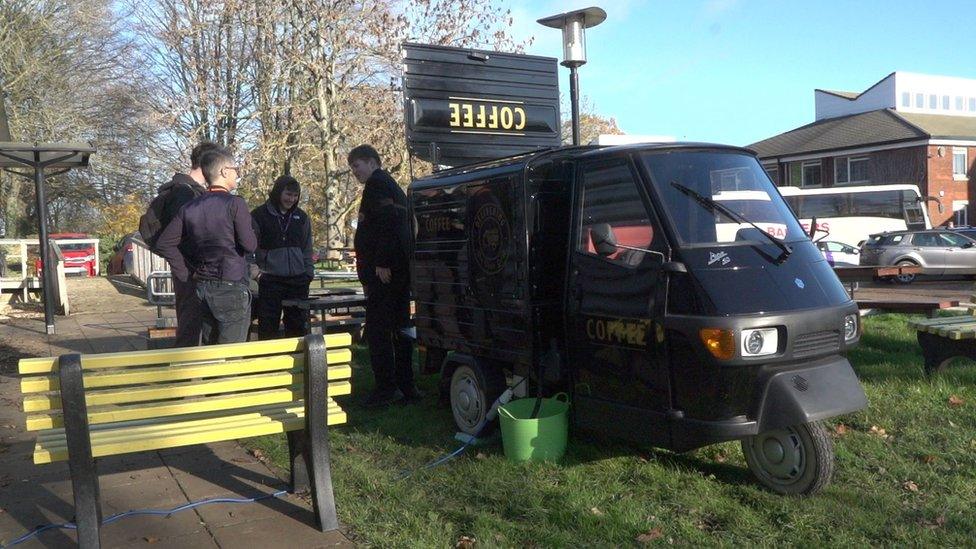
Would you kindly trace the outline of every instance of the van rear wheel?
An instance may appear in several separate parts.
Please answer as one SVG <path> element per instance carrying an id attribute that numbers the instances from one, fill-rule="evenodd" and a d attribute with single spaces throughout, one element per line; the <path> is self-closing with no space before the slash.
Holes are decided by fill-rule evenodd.
<path id="1" fill-rule="evenodd" d="M 832 443 L 827 431 L 820 422 L 797 425 L 770 431 L 746 438 L 741 441 L 742 449 L 750 469 L 760 482 L 772 491 L 786 495 L 811 495 L 823 489 L 830 481 L 833 472 L 834 454 Z"/>
<path id="2" fill-rule="evenodd" d="M 491 406 L 505 388 L 505 377 L 501 369 L 475 362 L 460 364 L 455 368 L 451 378 L 449 393 L 452 412 L 456 425 L 460 431 L 470 435 L 478 435 L 480 426 Z M 484 434 L 494 428 L 494 422 L 480 433 Z"/>

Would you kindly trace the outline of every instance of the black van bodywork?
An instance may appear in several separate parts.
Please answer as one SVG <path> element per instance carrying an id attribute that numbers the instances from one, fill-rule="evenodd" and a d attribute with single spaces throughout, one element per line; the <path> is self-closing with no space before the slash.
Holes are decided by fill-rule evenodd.
<path id="1" fill-rule="evenodd" d="M 866 399 L 844 352 L 858 341 L 857 309 L 827 263 L 793 218 L 781 224 L 791 237 L 784 239 L 791 253 L 737 222 L 734 241 L 699 244 L 685 227 L 714 215 L 674 190 L 703 172 L 717 185 L 739 186 L 734 169 L 701 171 L 695 162 L 728 161 L 752 174 L 759 167 L 751 150 L 707 144 L 665 144 L 612 147 L 571 147 L 518 156 L 437 173 L 411 183 L 409 197 L 417 231 L 412 271 L 418 341 L 441 368 L 445 385 L 459 364 L 476 364 L 485 372 L 507 371 L 553 390 L 572 390 L 574 423 L 577 427 L 679 451 L 824 419 L 866 407 Z M 761 356 L 746 356 L 745 342 L 735 338 L 759 328 L 776 349 Z M 732 356 L 719 358 L 705 346 L 704 329 L 731 336 Z M 751 203 L 763 207 L 783 201 L 774 189 L 772 200 Z M 610 251 L 599 233 L 610 229 Z M 616 246 L 617 237 L 639 244 Z M 775 189 L 767 178 L 756 188 Z"/>

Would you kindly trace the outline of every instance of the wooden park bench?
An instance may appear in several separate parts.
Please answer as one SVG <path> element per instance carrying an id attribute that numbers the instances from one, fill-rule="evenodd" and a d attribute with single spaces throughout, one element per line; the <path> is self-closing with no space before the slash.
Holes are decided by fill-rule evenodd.
<path id="1" fill-rule="evenodd" d="M 95 458 L 120 454 L 216 442 L 286 432 L 289 446 L 292 491 L 311 490 L 316 524 L 322 532 L 338 528 L 332 488 L 328 426 L 346 423 L 346 414 L 331 398 L 351 393 L 350 337 L 347 333 L 265 341 L 189 348 L 21 359 L 19 363 L 27 431 L 38 431 L 33 457 L 36 464 L 67 460 L 72 482 L 79 546 L 98 547 L 101 510 Z"/>
<path id="2" fill-rule="evenodd" d="M 969 309 L 969 314 L 922 319 L 909 322 L 909 326 L 917 331 L 917 338 L 921 348 L 924 360 L 924 369 L 928 376 L 945 368 L 952 359 L 959 357 L 965 357 L 976 360 L 976 317 L 973 313 L 976 308 L 976 292 L 970 296 L 970 302 L 961 305 Z"/>

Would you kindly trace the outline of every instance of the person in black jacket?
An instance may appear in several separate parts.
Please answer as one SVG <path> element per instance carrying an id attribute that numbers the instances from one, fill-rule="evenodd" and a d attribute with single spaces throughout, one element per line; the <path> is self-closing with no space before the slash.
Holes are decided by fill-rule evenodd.
<path id="1" fill-rule="evenodd" d="M 208 183 L 208 192 L 186 204 L 163 231 L 157 242 L 160 254 L 169 261 L 174 279 L 183 282 L 193 281 L 200 304 L 201 335 L 205 344 L 246 342 L 251 321 L 250 310 L 251 295 L 246 282 L 248 271 L 245 256 L 256 251 L 257 242 L 249 209 L 243 198 L 231 194 L 237 187 L 240 170 L 229 150 L 220 148 L 206 153 L 201 157 L 201 167 Z"/>
<path id="2" fill-rule="evenodd" d="M 389 173 L 381 168 L 381 160 L 376 150 L 368 145 L 360 145 L 349 153 L 347 160 L 354 175 L 364 185 L 354 242 L 357 262 L 357 273 L 367 297 L 365 330 L 376 387 L 364 404 L 369 407 L 384 406 L 402 398 L 413 400 L 423 396 L 414 384 L 412 364 L 413 340 L 409 332 L 410 321 L 409 314 L 409 257 L 412 244 L 405 194 Z"/>
<path id="3" fill-rule="evenodd" d="M 191 168 L 188 174 L 176 173 L 171 180 L 160 187 L 157 194 L 165 195 L 163 208 L 160 217 L 161 231 L 165 229 L 185 205 L 206 192 L 206 181 L 200 165 L 200 160 L 205 153 L 218 149 L 218 145 L 204 140 L 193 148 L 190 155 Z M 175 347 L 199 346 L 201 329 L 201 303 L 196 294 L 196 286 L 194 280 L 181 281 L 173 278 L 177 322 Z M 156 248 L 151 251 L 158 253 Z"/>
<path id="4" fill-rule="evenodd" d="M 284 311 L 284 336 L 289 337 L 304 336 L 307 332 L 307 315 L 300 309 L 293 307 L 282 309 L 282 299 L 308 298 L 309 285 L 314 275 L 312 256 L 312 238 L 311 223 L 307 213 L 298 207 L 301 191 L 299 182 L 291 176 L 283 175 L 275 181 L 266 203 L 251 211 L 258 240 L 256 262 L 260 270 L 258 281 L 258 297 L 255 305 L 258 321 L 258 335 L 261 340 L 279 337 L 279 329 Z"/>

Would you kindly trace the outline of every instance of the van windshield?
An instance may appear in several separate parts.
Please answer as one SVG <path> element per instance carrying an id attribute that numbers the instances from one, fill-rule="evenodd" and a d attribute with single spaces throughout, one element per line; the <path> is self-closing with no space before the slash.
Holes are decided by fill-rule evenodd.
<path id="1" fill-rule="evenodd" d="M 733 151 L 673 151 L 642 153 L 643 161 L 649 172 L 657 193 L 665 202 L 664 209 L 683 245 L 709 245 L 719 243 L 753 243 L 766 240 L 749 224 L 740 222 L 746 220 L 753 222 L 770 235 L 787 243 L 807 238 L 799 224 L 754 157 Z M 718 203 L 737 214 L 742 220 L 733 219 L 714 208 L 709 208 L 680 190 L 682 186 Z"/>

